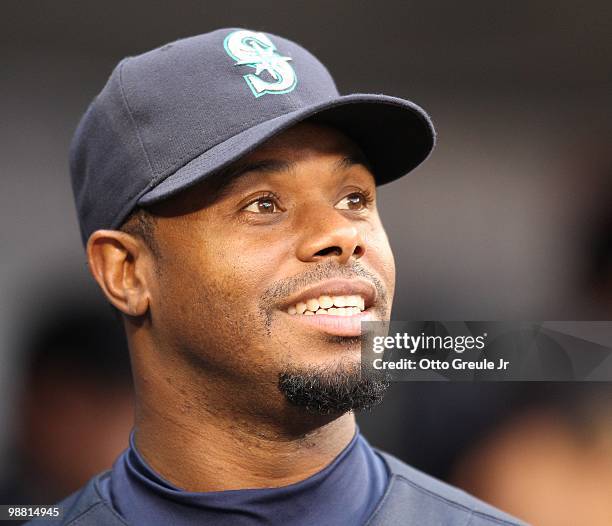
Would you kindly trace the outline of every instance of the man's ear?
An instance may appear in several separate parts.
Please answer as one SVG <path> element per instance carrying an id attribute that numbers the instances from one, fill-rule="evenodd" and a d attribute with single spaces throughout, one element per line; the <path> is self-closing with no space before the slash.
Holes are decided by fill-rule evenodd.
<path id="1" fill-rule="evenodd" d="M 147 276 L 151 274 L 146 270 L 152 263 L 150 255 L 140 240 L 129 234 L 116 230 L 97 230 L 89 237 L 87 245 L 87 254 L 90 270 L 96 280 L 110 302 L 119 310 L 129 316 L 143 316 L 149 308 L 150 292 Z"/>

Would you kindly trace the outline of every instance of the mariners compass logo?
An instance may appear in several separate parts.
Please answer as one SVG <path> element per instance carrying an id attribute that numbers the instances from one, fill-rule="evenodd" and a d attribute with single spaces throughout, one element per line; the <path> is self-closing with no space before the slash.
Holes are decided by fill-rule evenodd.
<path id="1" fill-rule="evenodd" d="M 243 76 L 247 84 L 255 97 L 260 97 L 266 94 L 281 94 L 291 92 L 297 84 L 297 76 L 290 62 L 291 58 L 280 54 L 268 36 L 263 33 L 246 30 L 238 30 L 231 33 L 225 38 L 224 47 L 229 56 L 235 60 L 235 66 L 248 66 L 255 69 L 255 73 L 249 73 Z"/>

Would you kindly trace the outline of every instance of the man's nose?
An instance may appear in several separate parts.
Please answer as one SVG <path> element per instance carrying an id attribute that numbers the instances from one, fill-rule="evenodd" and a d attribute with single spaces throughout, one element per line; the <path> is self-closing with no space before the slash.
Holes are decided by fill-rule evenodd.
<path id="1" fill-rule="evenodd" d="M 358 259 L 364 255 L 366 250 L 364 235 L 362 231 L 363 224 L 345 215 L 334 207 L 323 207 L 310 208 L 308 215 L 304 215 L 297 220 L 301 223 L 302 231 L 297 249 L 297 258 L 304 262 L 320 262 L 331 258 L 342 264 L 346 264 L 351 258 Z"/>

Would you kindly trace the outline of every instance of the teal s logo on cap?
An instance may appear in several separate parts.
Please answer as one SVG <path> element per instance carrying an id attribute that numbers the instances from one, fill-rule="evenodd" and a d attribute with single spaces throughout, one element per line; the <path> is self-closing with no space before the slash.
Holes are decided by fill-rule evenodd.
<path id="1" fill-rule="evenodd" d="M 229 34 L 224 41 L 224 47 L 229 56 L 236 60 L 234 66 L 249 66 L 255 69 L 255 73 L 250 73 L 243 76 L 247 84 L 255 97 L 260 97 L 266 94 L 282 94 L 291 92 L 297 84 L 297 77 L 295 71 L 289 62 L 292 58 L 280 55 L 275 46 L 266 34 L 247 30 L 238 30 Z M 265 70 L 272 80 L 268 80 L 260 76 Z"/>

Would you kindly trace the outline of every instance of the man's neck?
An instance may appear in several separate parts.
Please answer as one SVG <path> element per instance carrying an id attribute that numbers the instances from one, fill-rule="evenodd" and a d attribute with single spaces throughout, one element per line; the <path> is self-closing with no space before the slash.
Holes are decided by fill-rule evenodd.
<path id="1" fill-rule="evenodd" d="M 157 404 L 144 402 L 141 398 L 137 404 L 135 443 L 139 452 L 147 463 L 166 480 L 183 490 L 199 492 L 231 490 L 253 488 L 280 487 L 301 481 L 323 469 L 348 445 L 356 431 L 354 415 L 350 413 L 332 419 L 303 414 L 303 421 L 310 424 L 293 430 L 280 428 L 274 423 L 257 422 L 240 418 L 226 418 L 217 414 L 209 414 L 207 418 L 202 418 L 199 411 L 188 414 L 172 411 L 160 411 Z M 295 408 L 298 413 L 303 409 Z"/>

